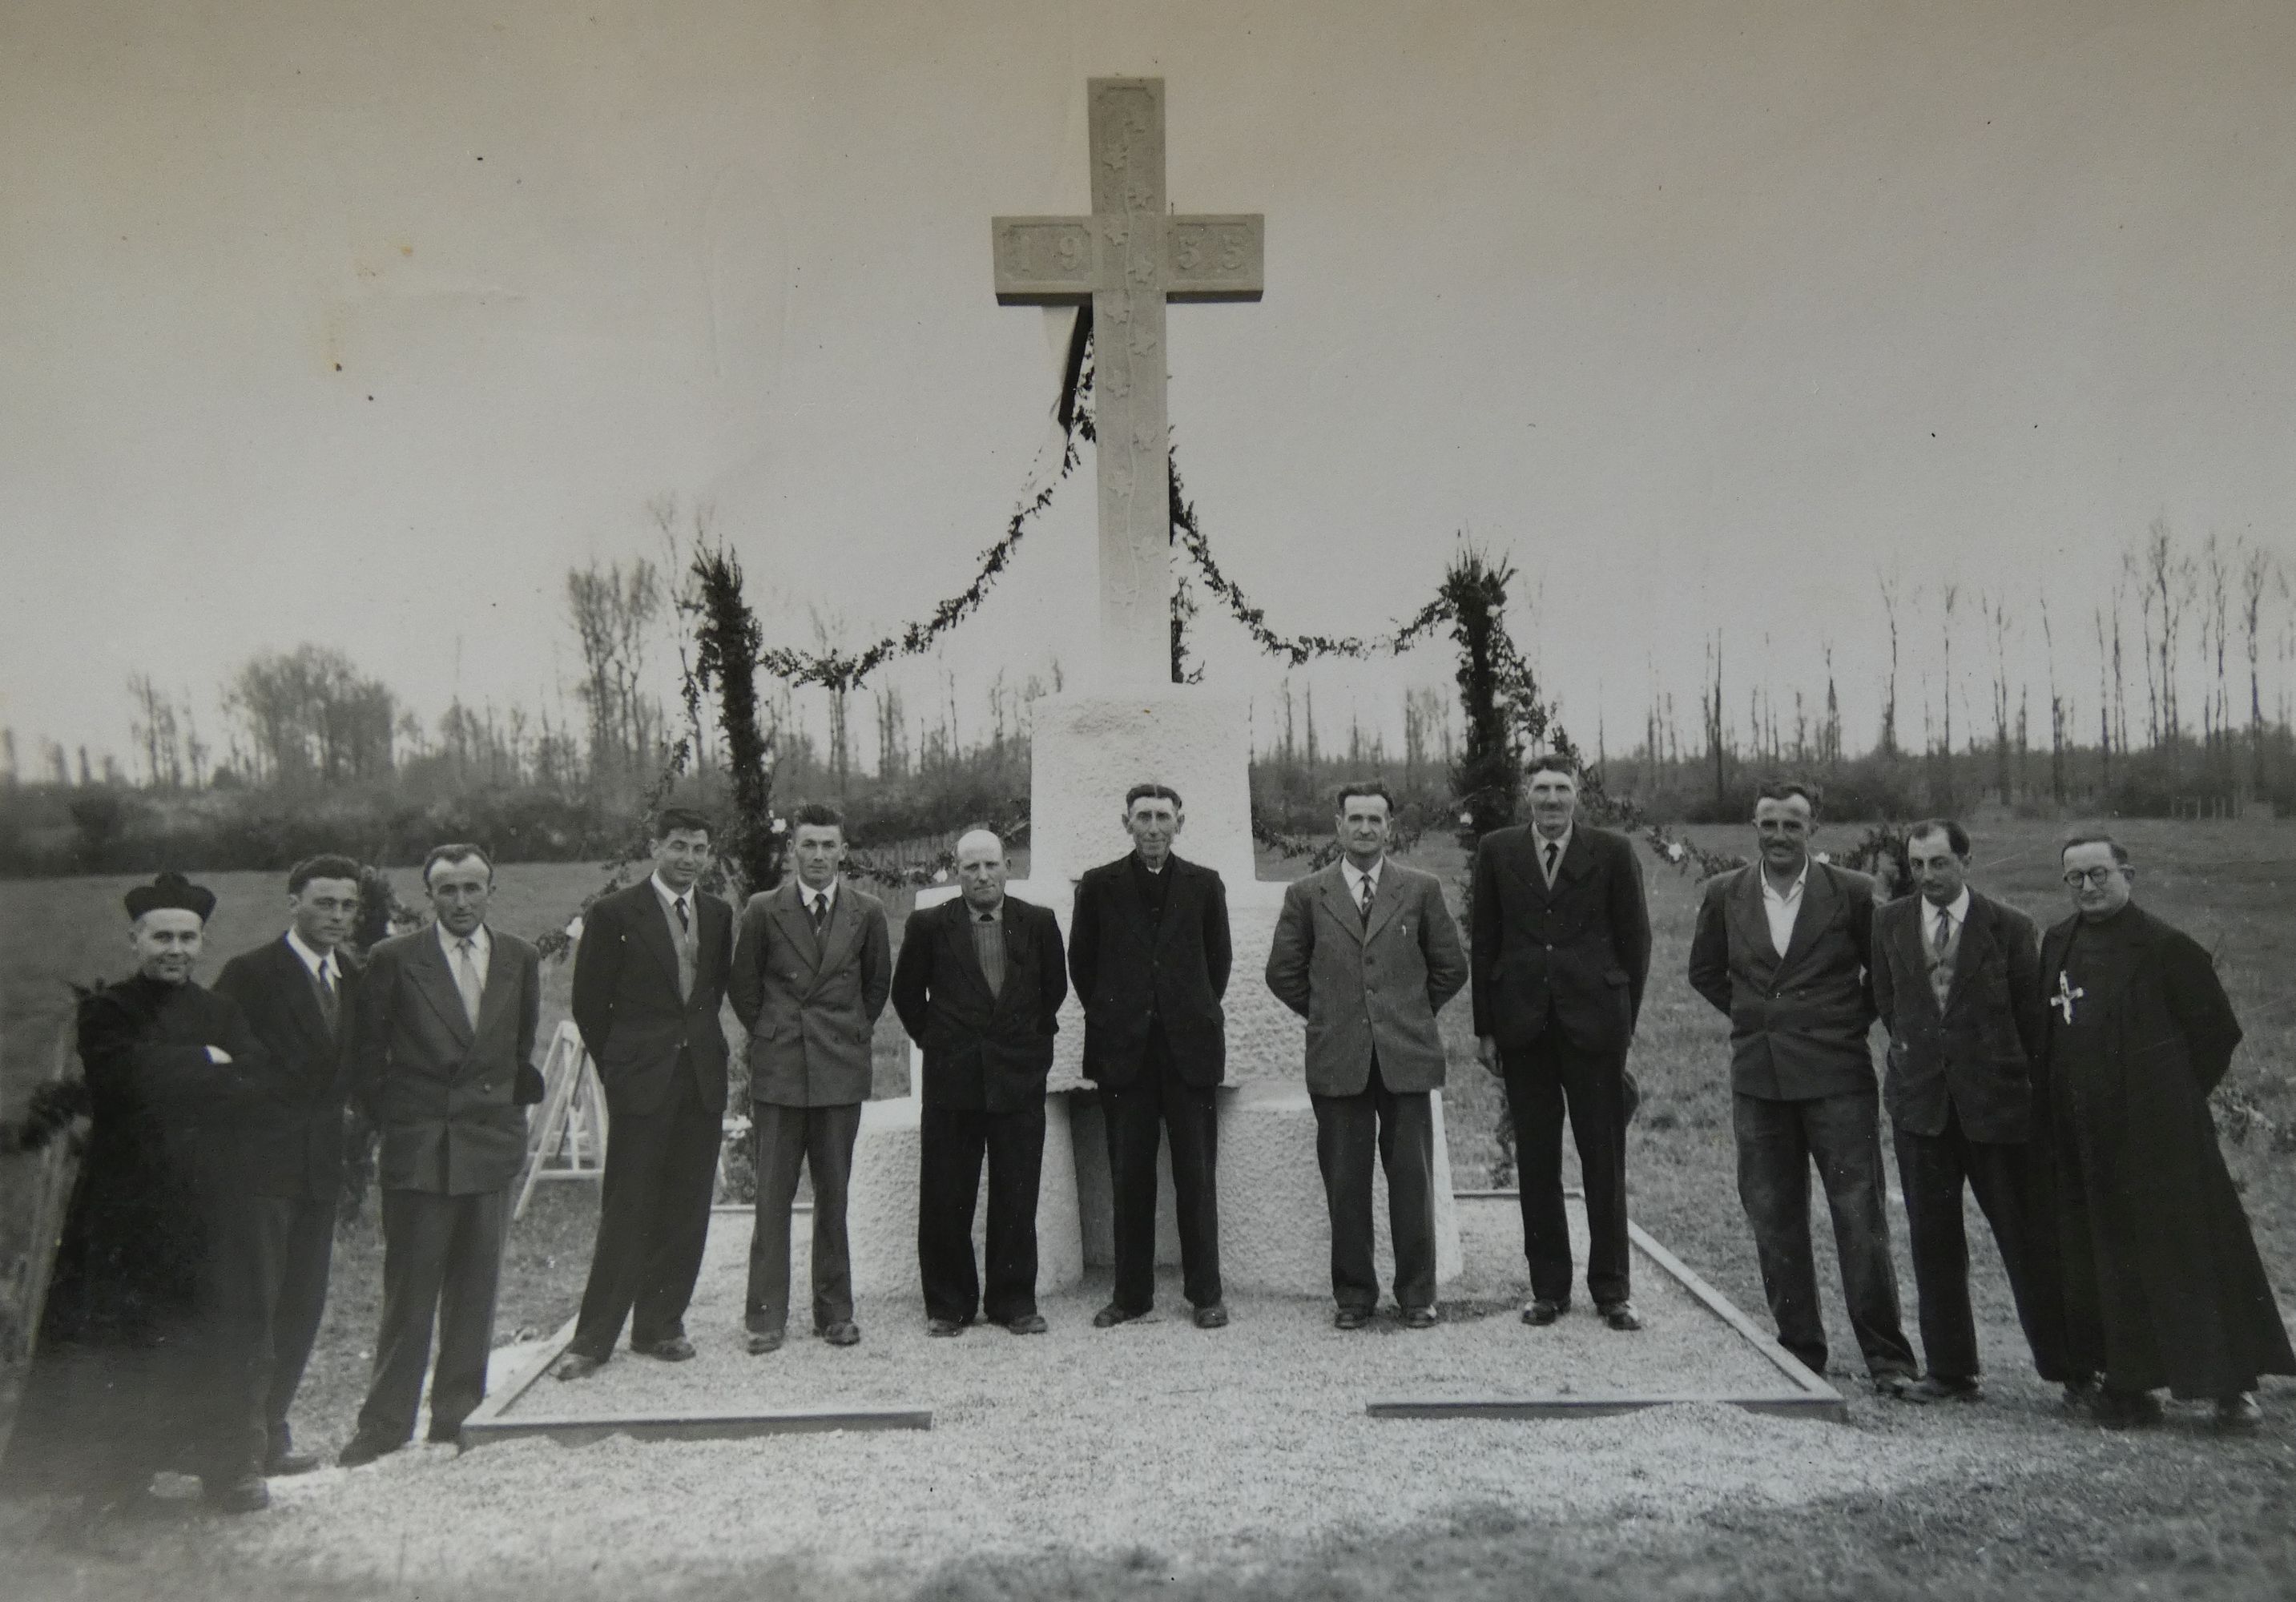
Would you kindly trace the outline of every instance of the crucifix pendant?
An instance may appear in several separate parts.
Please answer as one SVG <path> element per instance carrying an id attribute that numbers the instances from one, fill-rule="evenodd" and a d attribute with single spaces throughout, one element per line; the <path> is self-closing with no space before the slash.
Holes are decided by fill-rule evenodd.
<path id="1" fill-rule="evenodd" d="M 2049 1004 L 2061 1009 L 2063 1020 L 2069 1026 L 2073 1020 L 2076 1001 L 2086 997 L 2086 989 L 2070 985 L 2068 975 L 2061 969 L 2059 976 L 2058 993 L 2051 999 Z"/>

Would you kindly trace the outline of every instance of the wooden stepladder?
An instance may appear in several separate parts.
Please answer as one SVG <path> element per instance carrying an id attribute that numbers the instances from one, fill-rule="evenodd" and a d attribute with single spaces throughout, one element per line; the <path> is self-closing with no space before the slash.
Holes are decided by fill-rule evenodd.
<path id="1" fill-rule="evenodd" d="M 601 1180 L 610 1120 L 602 1083 L 572 1020 L 562 1021 L 553 1039 L 544 1067 L 545 1095 L 530 1119 L 529 1158 L 512 1218 L 522 1217 L 537 1184 L 545 1180 Z"/>

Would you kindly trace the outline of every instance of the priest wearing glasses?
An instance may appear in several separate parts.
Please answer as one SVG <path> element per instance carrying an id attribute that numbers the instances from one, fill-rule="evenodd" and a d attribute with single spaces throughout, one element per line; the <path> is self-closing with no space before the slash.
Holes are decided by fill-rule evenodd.
<path id="1" fill-rule="evenodd" d="M 2075 911 L 2046 932 L 2039 968 L 2046 1010 L 2047 1108 L 2056 1152 L 2060 1240 L 2063 1255 L 2070 1364 L 2101 1378 L 2094 1403 L 2098 1421 L 2115 1428 L 2159 1421 L 2157 1391 L 2211 1403 L 2219 1427 L 2245 1431 L 2260 1422 L 2253 1391 L 2261 1374 L 2296 1374 L 2296 1360 L 2220 1148 L 2207 1097 L 2225 1077 L 2243 1034 L 2208 949 L 2134 903 L 2136 867 L 2127 848 L 2109 834 L 2078 833 L 2061 848 L 2062 873 Z"/>

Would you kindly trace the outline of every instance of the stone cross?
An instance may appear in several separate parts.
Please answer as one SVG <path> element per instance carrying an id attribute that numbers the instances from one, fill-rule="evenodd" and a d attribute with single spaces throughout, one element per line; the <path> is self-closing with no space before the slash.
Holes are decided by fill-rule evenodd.
<path id="1" fill-rule="evenodd" d="M 1263 217 L 1258 215 L 1167 215 L 1163 81 L 1156 78 L 1093 78 L 1087 83 L 1092 213 L 1089 217 L 1002 217 L 992 219 L 996 293 L 1001 305 L 1093 305 L 1103 690 L 1169 683 L 1171 569 L 1165 334 L 1166 300 L 1257 300 L 1262 292 Z"/>

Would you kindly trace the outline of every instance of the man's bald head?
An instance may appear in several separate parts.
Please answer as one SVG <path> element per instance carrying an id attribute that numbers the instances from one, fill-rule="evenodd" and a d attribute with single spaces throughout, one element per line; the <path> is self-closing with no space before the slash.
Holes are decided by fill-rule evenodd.
<path id="1" fill-rule="evenodd" d="M 955 849 L 956 872 L 965 901 L 978 911 L 992 911 L 1001 903 L 1007 870 L 1005 847 L 1003 839 L 991 830 L 981 828 L 968 830 L 959 838 Z"/>

